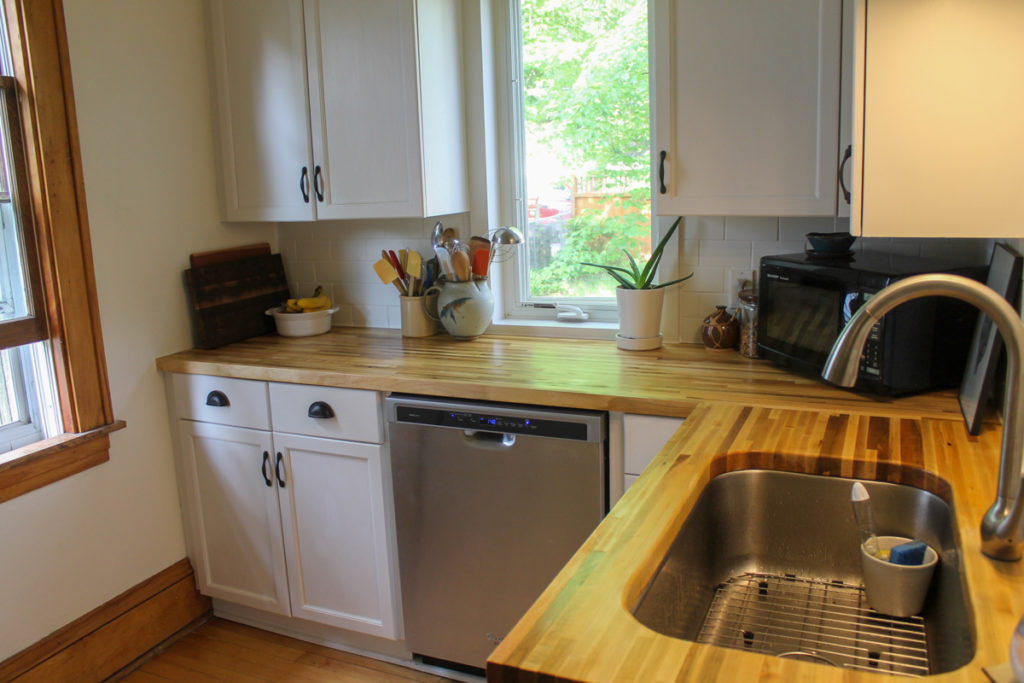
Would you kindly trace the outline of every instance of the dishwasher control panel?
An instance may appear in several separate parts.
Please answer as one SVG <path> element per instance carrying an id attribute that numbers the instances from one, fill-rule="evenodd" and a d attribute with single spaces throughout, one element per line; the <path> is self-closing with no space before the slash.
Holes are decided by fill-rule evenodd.
<path id="1" fill-rule="evenodd" d="M 481 431 L 530 435 L 579 440 L 588 440 L 588 425 L 583 422 L 535 418 L 527 416 L 509 415 L 488 412 L 456 410 L 397 404 L 396 409 L 397 421 L 407 423 Z"/>

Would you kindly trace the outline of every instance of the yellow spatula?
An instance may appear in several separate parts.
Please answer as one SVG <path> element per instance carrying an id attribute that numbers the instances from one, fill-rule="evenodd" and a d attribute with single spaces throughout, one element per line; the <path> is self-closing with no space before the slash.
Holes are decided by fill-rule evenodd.
<path id="1" fill-rule="evenodd" d="M 388 283 L 393 284 L 402 296 L 407 296 L 407 291 L 396 270 L 389 260 L 383 258 L 374 264 L 374 270 L 383 283 Z"/>
<path id="2" fill-rule="evenodd" d="M 415 296 L 419 295 L 421 268 L 421 256 L 416 250 L 409 250 L 407 254 L 407 258 L 405 267 L 406 273 L 409 279 L 409 291 L 410 295 Z"/>

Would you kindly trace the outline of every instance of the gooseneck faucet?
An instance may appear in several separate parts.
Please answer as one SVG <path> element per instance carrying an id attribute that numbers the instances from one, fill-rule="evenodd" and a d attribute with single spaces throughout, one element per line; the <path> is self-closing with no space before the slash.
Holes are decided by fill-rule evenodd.
<path id="1" fill-rule="evenodd" d="M 850 388 L 857 380 L 863 347 L 875 323 L 886 313 L 905 301 L 927 296 L 948 296 L 971 303 L 992 319 L 1001 335 L 1007 352 L 1007 372 L 1003 410 L 1003 428 L 999 474 L 995 501 L 986 512 L 981 523 L 982 552 L 995 559 L 1015 561 L 1021 558 L 1024 547 L 1024 503 L 1021 496 L 1024 479 L 1021 468 L 1024 455 L 1024 417 L 1021 403 L 1024 397 L 1024 324 L 1016 311 L 1005 299 L 988 287 L 968 278 L 946 274 L 925 274 L 902 279 L 880 291 L 856 311 L 838 337 L 826 362 L 822 375 L 827 381 Z"/>

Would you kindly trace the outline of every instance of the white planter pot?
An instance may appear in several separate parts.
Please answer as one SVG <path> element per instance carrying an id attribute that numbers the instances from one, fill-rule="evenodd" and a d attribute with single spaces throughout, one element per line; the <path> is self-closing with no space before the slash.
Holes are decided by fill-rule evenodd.
<path id="1" fill-rule="evenodd" d="M 641 290 L 625 289 L 620 287 L 616 289 L 619 317 L 619 333 L 616 338 L 619 348 L 631 350 L 643 350 L 659 348 L 661 344 L 661 320 L 665 290 L 664 288 Z"/>

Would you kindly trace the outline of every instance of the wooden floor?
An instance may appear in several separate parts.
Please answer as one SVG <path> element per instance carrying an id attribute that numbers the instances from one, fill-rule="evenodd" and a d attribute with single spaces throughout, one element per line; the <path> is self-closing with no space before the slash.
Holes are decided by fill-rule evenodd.
<path id="1" fill-rule="evenodd" d="M 313 644 L 216 618 L 212 619 L 157 653 L 119 680 L 130 683 L 156 683 L 168 681 L 184 681 L 200 683 L 207 681 L 229 682 L 272 681 L 398 683 L 449 683 L 449 679 Z"/>

